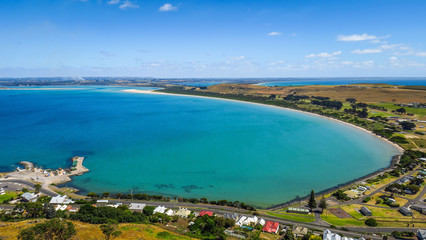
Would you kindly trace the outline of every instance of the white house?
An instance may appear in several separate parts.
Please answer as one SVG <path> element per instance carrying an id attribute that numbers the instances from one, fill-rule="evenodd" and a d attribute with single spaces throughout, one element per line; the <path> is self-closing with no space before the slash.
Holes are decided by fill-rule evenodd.
<path id="1" fill-rule="evenodd" d="M 341 236 L 335 233 L 333 233 L 329 230 L 327 229 L 325 230 L 324 231 L 323 236 L 323 240 L 341 240 Z"/>
<path id="2" fill-rule="evenodd" d="M 264 226 L 266 222 L 263 218 L 259 218 L 258 220 L 258 224 L 262 225 L 263 226 Z"/>
<path id="3" fill-rule="evenodd" d="M 167 208 L 163 206 L 159 206 L 155 208 L 153 212 L 154 213 L 160 213 L 164 214 Z"/>
<path id="4" fill-rule="evenodd" d="M 69 199 L 66 195 L 60 196 L 62 195 L 57 195 L 59 196 L 53 197 L 52 197 L 51 201 L 50 199 L 50 204 L 69 204 L 74 203 L 74 201 Z"/>
<path id="5" fill-rule="evenodd" d="M 174 216 L 175 214 L 175 212 L 171 209 L 168 210 L 164 213 L 169 216 Z"/>
<path id="6" fill-rule="evenodd" d="M 241 216 L 235 224 L 240 227 L 244 225 L 244 223 L 247 218 L 246 216 Z"/>

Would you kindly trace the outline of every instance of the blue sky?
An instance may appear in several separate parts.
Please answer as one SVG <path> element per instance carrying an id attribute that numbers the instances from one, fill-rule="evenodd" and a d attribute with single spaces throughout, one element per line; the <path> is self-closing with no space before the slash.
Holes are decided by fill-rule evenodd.
<path id="1" fill-rule="evenodd" d="M 0 77 L 63 76 L 127 76 L 150 77 L 325 77 L 402 76 L 426 77 L 426 1 L 422 0 L 283 0 L 279 1 L 227 0 L 150 1 L 146 0 L 1 0 L 0 5 Z"/>

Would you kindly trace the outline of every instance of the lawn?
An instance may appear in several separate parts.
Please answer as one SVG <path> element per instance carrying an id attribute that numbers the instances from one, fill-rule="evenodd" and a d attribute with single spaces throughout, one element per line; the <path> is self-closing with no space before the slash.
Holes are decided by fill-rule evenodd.
<path id="1" fill-rule="evenodd" d="M 166 230 L 158 226 L 153 225 L 141 224 L 120 224 L 119 227 L 122 234 L 118 237 L 114 239 L 118 240 L 123 239 L 142 239 L 146 240 L 163 239 L 188 240 L 193 239 L 186 236 L 176 234 L 172 232 Z M 101 240 L 105 238 L 97 224 L 91 224 L 74 221 L 73 222 L 77 231 L 77 235 L 73 239 Z M 3 222 L 0 226 L 0 239 L 15 239 L 18 234 L 20 230 L 34 225 L 33 220 L 27 220 L 29 221 L 11 222 Z"/>
<path id="2" fill-rule="evenodd" d="M 325 210 L 323 214 L 321 216 L 322 220 L 323 220 L 333 225 L 338 226 L 365 226 L 364 222 L 362 221 L 360 221 L 354 218 L 345 218 L 343 219 L 339 218 L 333 214 L 328 210 Z"/>
<path id="3" fill-rule="evenodd" d="M 0 195 L 0 203 L 3 203 L 5 201 L 14 199 L 17 195 L 15 192 L 7 192 L 3 195 Z"/>
<path id="4" fill-rule="evenodd" d="M 404 107 L 407 113 L 411 113 L 417 115 L 418 117 L 422 117 L 426 115 L 426 109 L 422 108 L 416 108 L 408 107 Z M 372 105 L 374 105 L 384 107 L 390 110 L 388 111 L 391 112 L 391 110 L 395 110 L 401 108 L 400 106 L 396 106 L 392 103 L 376 103 Z M 400 116 L 403 117 L 403 116 L 404 115 Z M 395 113 L 394 115 L 396 115 Z"/>
<path id="5" fill-rule="evenodd" d="M 290 220 L 301 222 L 307 222 L 305 223 L 313 222 L 315 221 L 315 217 L 311 215 L 305 215 L 297 214 L 285 213 L 268 212 L 270 211 L 264 213 L 266 213 L 266 214 L 277 217 L 285 219 Z"/>

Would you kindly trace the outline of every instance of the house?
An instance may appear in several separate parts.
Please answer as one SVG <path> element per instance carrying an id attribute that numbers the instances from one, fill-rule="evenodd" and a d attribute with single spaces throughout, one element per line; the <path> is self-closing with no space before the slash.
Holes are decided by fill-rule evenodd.
<path id="1" fill-rule="evenodd" d="M 171 209 L 168 210 L 164 213 L 169 216 L 174 216 L 175 214 L 175 212 Z"/>
<path id="2" fill-rule="evenodd" d="M 108 202 L 108 200 L 97 200 L 96 204 L 97 203 L 99 205 L 106 205 Z"/>
<path id="3" fill-rule="evenodd" d="M 279 228 L 279 224 L 278 222 L 268 221 L 267 221 L 264 226 L 263 225 L 262 231 L 270 233 L 278 233 Z"/>
<path id="4" fill-rule="evenodd" d="M 392 198 L 388 198 L 388 202 L 391 203 L 395 203 L 396 201 L 396 200 Z"/>
<path id="5" fill-rule="evenodd" d="M 79 207 L 77 207 L 69 205 L 66 209 L 68 211 L 74 213 L 79 211 Z"/>
<path id="6" fill-rule="evenodd" d="M 67 209 L 68 205 L 64 204 L 65 205 L 59 205 L 61 204 L 57 205 L 56 204 L 55 211 L 56 211 L 60 210 L 63 211 Z"/>
<path id="7" fill-rule="evenodd" d="M 237 226 L 241 227 L 244 223 L 247 218 L 246 216 L 241 216 L 236 223 Z"/>
<path id="8" fill-rule="evenodd" d="M 420 229 L 418 229 L 417 234 L 418 239 L 421 240 L 426 240 L 426 230 Z"/>
<path id="9" fill-rule="evenodd" d="M 413 214 L 409 209 L 405 207 L 402 207 L 398 210 L 405 216 L 412 216 Z"/>
<path id="10" fill-rule="evenodd" d="M 106 204 L 105 206 L 109 207 L 118 208 L 120 206 L 122 206 L 122 203 L 117 203 L 113 204 Z"/>
<path id="11" fill-rule="evenodd" d="M 300 238 L 307 234 L 308 232 L 308 228 L 300 226 L 294 226 L 293 229 L 293 233 L 296 238 Z"/>
<path id="12" fill-rule="evenodd" d="M 372 212 L 367 208 L 368 207 L 362 206 L 360 210 L 361 213 L 365 216 L 372 216 Z"/>
<path id="13" fill-rule="evenodd" d="M 153 212 L 155 214 L 156 213 L 160 213 L 164 214 L 167 208 L 164 206 L 159 206 L 155 208 Z"/>
<path id="14" fill-rule="evenodd" d="M 358 188 L 359 191 L 365 191 L 368 189 L 366 187 L 360 186 Z"/>
<path id="15" fill-rule="evenodd" d="M 257 225 L 258 224 L 259 224 L 263 226 L 264 226 L 266 222 L 263 218 L 259 218 L 258 221 Z"/>
<path id="16" fill-rule="evenodd" d="M 5 190 L 2 188 L 0 188 L 0 195 L 4 195 L 5 194 Z"/>
<path id="17" fill-rule="evenodd" d="M 236 213 L 225 213 L 223 216 L 223 218 L 231 219 L 237 221 L 237 220 L 239 217 L 240 216 Z"/>
<path id="18" fill-rule="evenodd" d="M 186 208 L 179 208 L 179 209 L 175 214 L 180 217 L 184 218 L 188 217 L 191 213 L 191 211 Z"/>
<path id="19" fill-rule="evenodd" d="M 325 230 L 324 231 L 323 236 L 323 240 L 341 240 L 341 236 L 335 233 L 333 233 L 329 230 L 327 229 Z"/>
<path id="20" fill-rule="evenodd" d="M 21 195 L 22 201 L 27 202 L 36 202 L 36 201 L 38 197 L 38 195 L 32 193 L 26 192 Z"/>
<path id="21" fill-rule="evenodd" d="M 62 195 L 64 196 L 59 195 L 55 197 L 52 197 L 52 198 L 49 203 L 54 205 L 61 204 L 69 204 L 74 203 L 74 201 L 68 198 L 67 195 Z"/>
<path id="22" fill-rule="evenodd" d="M 209 216 L 213 216 L 213 212 L 209 211 L 206 211 L 204 210 L 200 212 L 199 215 L 200 216 L 208 215 Z"/>
<path id="23" fill-rule="evenodd" d="M 411 209 L 415 210 L 421 213 L 426 215 L 426 205 L 420 204 L 414 204 L 410 206 L 410 210 Z"/>
<path id="24" fill-rule="evenodd" d="M 245 225 L 252 225 L 250 224 L 256 225 L 258 221 L 258 218 L 255 216 L 251 217 L 247 217 L 243 223 Z"/>
<path id="25" fill-rule="evenodd" d="M 300 208 L 289 207 L 287 210 L 287 212 L 294 213 L 309 214 L 309 210 L 308 209 Z"/>
<path id="26" fill-rule="evenodd" d="M 142 212 L 146 205 L 147 204 L 137 203 L 131 203 L 129 206 L 129 210 L 133 211 L 134 212 Z"/>

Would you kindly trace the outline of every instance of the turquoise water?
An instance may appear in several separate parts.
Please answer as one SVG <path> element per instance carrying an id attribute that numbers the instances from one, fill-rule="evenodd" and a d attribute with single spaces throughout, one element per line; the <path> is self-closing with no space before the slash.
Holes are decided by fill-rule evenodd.
<path id="1" fill-rule="evenodd" d="M 347 125 L 312 115 L 288 110 L 230 101 L 193 97 L 129 93 L 121 92 L 123 88 L 105 87 L 82 87 L 69 89 L 51 90 L 31 88 L 27 90 L 0 90 L 0 151 L 2 155 L 0 165 L 3 169 L 9 169 L 20 161 L 31 161 L 46 168 L 70 166 L 70 158 L 75 155 L 82 155 L 86 157 L 84 164 L 91 172 L 74 178 L 72 184 L 86 192 L 141 192 L 200 198 L 237 200 L 263 207 L 269 206 L 307 195 L 311 190 L 320 191 L 362 176 L 389 165 L 391 157 L 398 152 L 394 147 L 371 135 Z"/>

